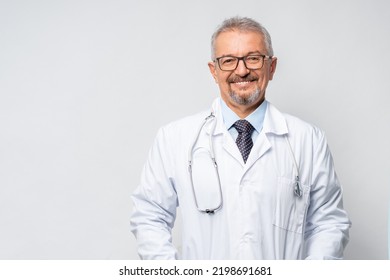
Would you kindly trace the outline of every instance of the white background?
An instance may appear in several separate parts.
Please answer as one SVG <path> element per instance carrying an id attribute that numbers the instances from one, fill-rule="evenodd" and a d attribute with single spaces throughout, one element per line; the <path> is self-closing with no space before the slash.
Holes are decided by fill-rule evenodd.
<path id="1" fill-rule="evenodd" d="M 158 127 L 168 122 L 208 108 L 219 91 L 206 67 L 210 56 L 210 37 L 216 26 L 225 18 L 237 15 L 252 17 L 265 25 L 273 37 L 274 50 L 279 62 L 276 74 L 267 91 L 267 98 L 281 110 L 293 114 L 322 128 L 326 133 L 334 158 L 338 174 L 344 188 L 344 204 L 352 220 L 351 239 L 345 253 L 346 259 L 388 259 L 387 233 L 390 180 L 390 75 L 390 2 L 384 0 L 262 1 L 229 1 L 225 0 L 169 1 L 82 0 L 54 1 L 0 0 L 0 259 L 137 259 L 135 240 L 129 230 L 129 218 L 132 208 L 130 195 L 138 183 L 142 167 Z M 180 241 L 180 231 L 175 229 L 175 243 Z"/>

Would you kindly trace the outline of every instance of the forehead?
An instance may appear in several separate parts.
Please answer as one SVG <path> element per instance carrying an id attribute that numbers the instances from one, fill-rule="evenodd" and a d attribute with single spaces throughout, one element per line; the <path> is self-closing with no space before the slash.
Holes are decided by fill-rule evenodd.
<path id="1" fill-rule="evenodd" d="M 255 52 L 266 53 L 266 47 L 264 39 L 264 36 L 260 33 L 252 31 L 243 31 L 235 30 L 231 31 L 221 32 L 215 41 L 215 50 L 216 56 L 231 55 L 241 56 L 251 52 Z"/>

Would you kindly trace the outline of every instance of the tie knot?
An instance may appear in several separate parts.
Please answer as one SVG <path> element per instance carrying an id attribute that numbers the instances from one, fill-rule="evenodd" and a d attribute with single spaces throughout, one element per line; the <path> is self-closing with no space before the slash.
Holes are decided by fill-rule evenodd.
<path id="1" fill-rule="evenodd" d="M 232 125 L 235 127 L 239 134 L 244 133 L 242 132 L 251 133 L 253 131 L 254 127 L 246 120 L 238 120 Z"/>

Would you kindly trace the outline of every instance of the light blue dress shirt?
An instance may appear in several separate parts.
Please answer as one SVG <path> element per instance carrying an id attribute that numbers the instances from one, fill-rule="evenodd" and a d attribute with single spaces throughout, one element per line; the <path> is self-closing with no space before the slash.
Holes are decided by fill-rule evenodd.
<path id="1" fill-rule="evenodd" d="M 253 143 L 254 143 L 262 129 L 265 115 L 268 103 L 265 99 L 264 102 L 253 112 L 244 119 L 249 121 L 254 128 L 255 128 L 252 133 L 252 139 Z M 232 136 L 235 142 L 238 136 L 238 131 L 232 126 L 236 121 L 241 119 L 226 105 L 226 103 L 221 99 L 220 99 L 224 123 L 227 129 Z"/>

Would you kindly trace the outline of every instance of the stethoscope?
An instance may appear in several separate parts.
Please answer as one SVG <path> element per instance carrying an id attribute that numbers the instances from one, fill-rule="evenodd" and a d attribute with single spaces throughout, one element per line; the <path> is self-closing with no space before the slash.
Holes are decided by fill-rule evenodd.
<path id="1" fill-rule="evenodd" d="M 216 118 L 212 111 L 204 120 L 200 126 L 197 134 L 189 150 L 188 157 L 188 168 L 190 175 L 190 180 L 194 199 L 197 210 L 203 213 L 212 214 L 221 209 L 223 204 L 222 190 L 219 172 L 218 169 L 218 165 L 215 158 L 214 145 L 212 139 L 217 123 Z M 199 207 L 197 196 L 195 190 L 192 171 L 193 163 L 193 152 L 195 147 L 197 143 L 202 130 L 206 124 L 211 121 L 214 121 L 210 131 L 209 136 L 209 148 L 208 152 L 213 164 L 217 179 L 218 183 L 219 197 L 219 201 L 215 207 L 208 208 L 204 209 Z M 286 134 L 284 137 L 286 142 L 289 149 L 295 171 L 295 180 L 293 192 L 296 197 L 301 198 L 303 193 L 300 185 L 299 168 L 290 143 Z"/>

